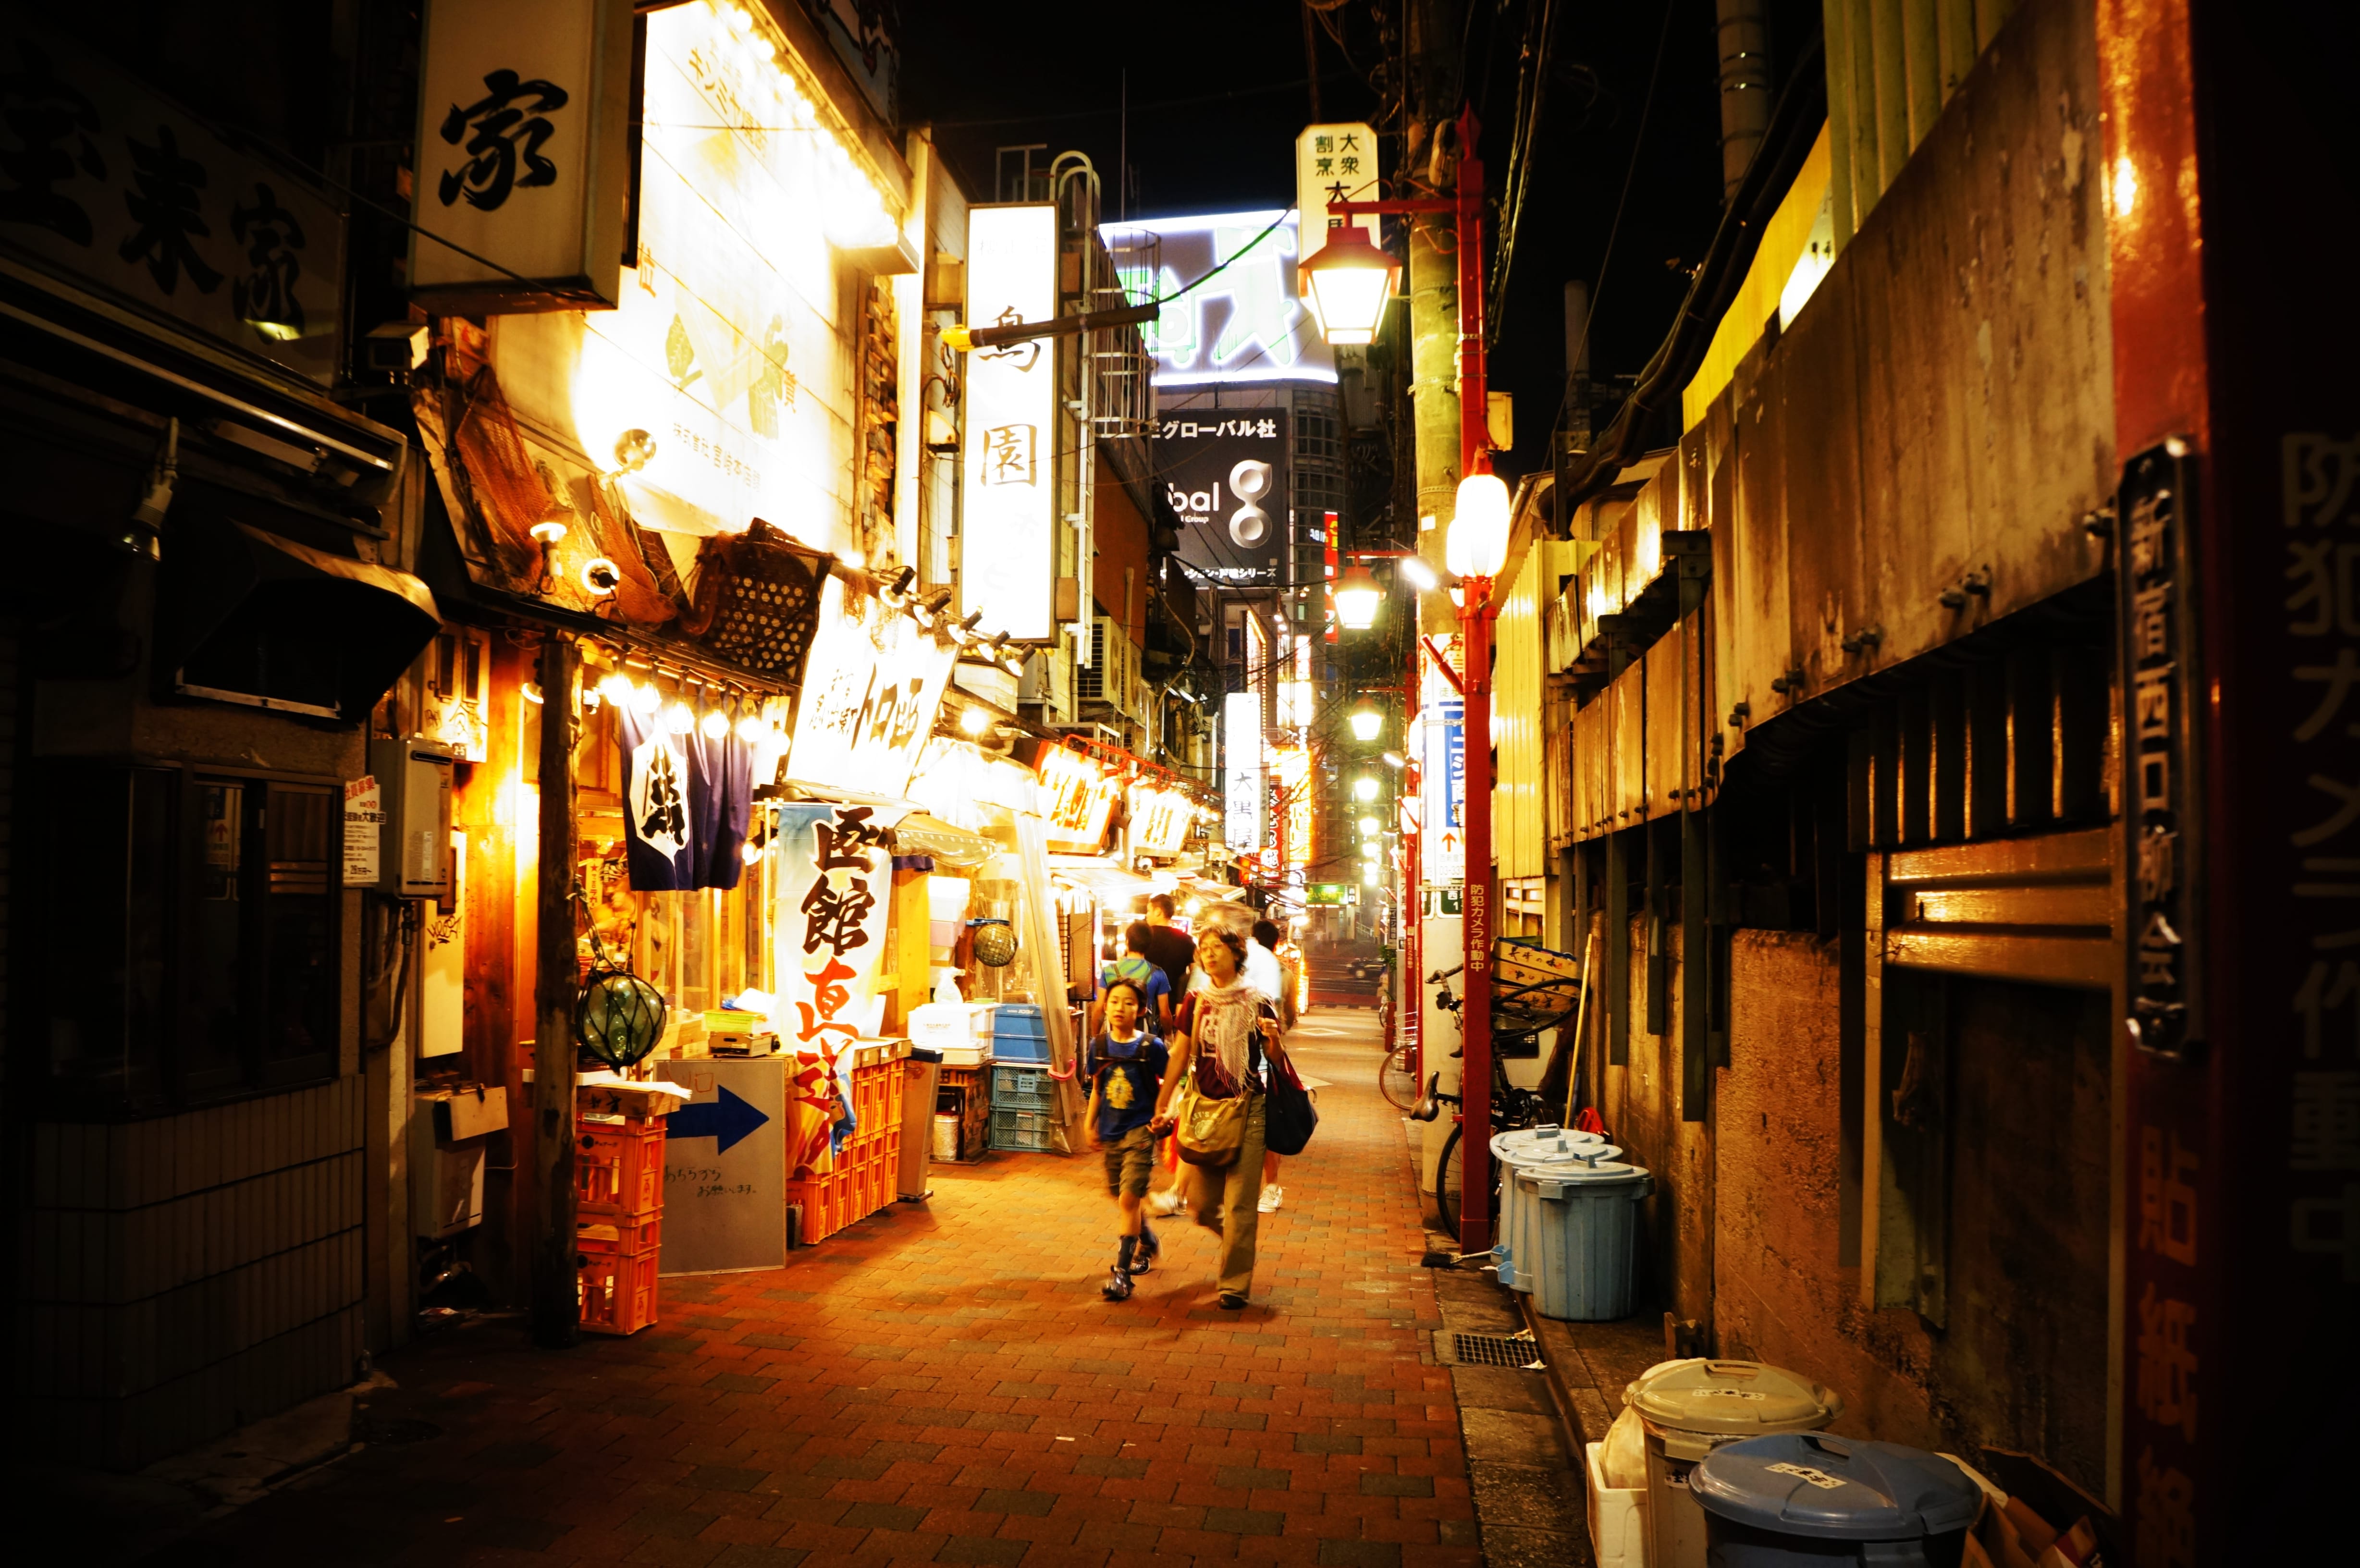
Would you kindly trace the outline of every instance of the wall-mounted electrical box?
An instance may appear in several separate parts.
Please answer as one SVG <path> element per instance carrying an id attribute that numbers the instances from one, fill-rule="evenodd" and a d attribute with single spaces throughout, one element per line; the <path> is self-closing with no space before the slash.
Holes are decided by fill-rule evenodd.
<path id="1" fill-rule="evenodd" d="M 450 899 L 453 890 L 452 833 L 454 755 L 451 746 L 442 743 L 413 739 L 370 741 L 369 763 L 379 791 L 383 818 L 378 881 L 369 889 L 393 897 Z"/>

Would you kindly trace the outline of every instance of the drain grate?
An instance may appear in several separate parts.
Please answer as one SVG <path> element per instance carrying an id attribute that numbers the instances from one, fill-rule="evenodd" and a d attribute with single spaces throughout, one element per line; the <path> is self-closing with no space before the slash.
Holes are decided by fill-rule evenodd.
<path id="1" fill-rule="evenodd" d="M 1499 1367 L 1522 1369 L 1535 1365 L 1539 1360 L 1538 1346 L 1532 1339 L 1460 1333 L 1454 1335 L 1454 1356 L 1459 1364 Z"/>

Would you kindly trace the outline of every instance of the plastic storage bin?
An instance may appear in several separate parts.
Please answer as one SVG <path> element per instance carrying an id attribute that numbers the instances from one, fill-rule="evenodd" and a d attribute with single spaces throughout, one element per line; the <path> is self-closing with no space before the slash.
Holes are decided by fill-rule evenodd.
<path id="1" fill-rule="evenodd" d="M 994 1107 L 1039 1111 L 1053 1111 L 1054 1107 L 1054 1082 L 1044 1070 L 1033 1066 L 996 1063 L 992 1070 L 991 1101 Z"/>
<path id="2" fill-rule="evenodd" d="M 1044 1012 L 1040 1005 L 1002 1003 L 983 1010 L 976 1020 L 978 1035 L 988 1042 L 989 1058 L 994 1062 L 1046 1064 L 1050 1060 Z"/>
<path id="3" fill-rule="evenodd" d="M 1585 1443 L 1590 1530 L 1597 1568 L 1647 1568 L 1644 1508 L 1644 1488 L 1615 1488 L 1607 1485 L 1602 1464 L 1602 1443 Z"/>
<path id="4" fill-rule="evenodd" d="M 1562 1321 L 1592 1322 L 1615 1320 L 1630 1313 L 1633 1293 L 1637 1235 L 1636 1204 L 1654 1190 L 1650 1172 L 1607 1157 L 1519 1167 L 1514 1171 L 1520 1216 L 1525 1204 L 1533 1205 L 1528 1226 L 1535 1233 L 1532 1259 L 1520 1255 L 1514 1266 L 1520 1282 L 1532 1264 L 1534 1307 L 1541 1315 Z"/>
<path id="5" fill-rule="evenodd" d="M 1049 1112 L 1025 1109 L 1002 1108 L 996 1104 L 992 1109 L 989 1147 L 995 1152 L 1055 1151 L 1055 1118 Z"/>
<path id="6" fill-rule="evenodd" d="M 1851 1440 L 1815 1432 L 1797 1432 L 1743 1440 L 1716 1448 L 1689 1475 L 1689 1489 L 1705 1515 L 1709 1561 L 1718 1568 L 1830 1568 L 1851 1562 L 1902 1568 L 1954 1568 L 1961 1562 L 1966 1534 L 1981 1507 L 1983 1490 L 1959 1465 L 1939 1455 L 1895 1444 Z"/>
<path id="7" fill-rule="evenodd" d="M 1706 1519 L 1690 1487 L 1691 1473 L 1715 1448 L 1763 1435 L 1817 1432 L 1840 1415 L 1844 1406 L 1840 1396 L 1792 1371 L 1757 1362 L 1693 1358 L 1658 1364 L 1628 1388 L 1625 1401 L 1637 1409 L 1644 1427 L 1648 1486 L 1646 1509 L 1650 1568 L 1708 1568 Z"/>

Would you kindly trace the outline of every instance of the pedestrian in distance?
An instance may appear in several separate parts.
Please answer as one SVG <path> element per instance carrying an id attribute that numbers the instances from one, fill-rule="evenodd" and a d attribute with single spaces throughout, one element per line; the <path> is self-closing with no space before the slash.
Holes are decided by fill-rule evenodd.
<path id="1" fill-rule="evenodd" d="M 1276 1003 L 1282 1034 L 1291 1032 L 1298 1020 L 1296 1002 L 1297 973 L 1279 953 L 1282 934 L 1276 923 L 1264 918 L 1256 921 L 1251 931 L 1254 948 L 1269 954 L 1280 975 L 1280 989 Z M 1281 1206 L 1284 1195 L 1279 1181 L 1282 1156 L 1273 1151 L 1264 1151 L 1262 1183 L 1258 1205 L 1259 1213 L 1275 1213 Z M 1249 970 L 1252 969 L 1258 953 L 1249 949 Z"/>
<path id="2" fill-rule="evenodd" d="M 1150 1125 L 1155 1120 L 1159 1084 L 1166 1073 L 1169 1053 L 1164 1042 L 1139 1023 L 1146 988 L 1136 979 L 1119 977 L 1110 982 L 1103 997 L 1106 1029 L 1090 1041 L 1082 1065 L 1090 1100 L 1091 1136 L 1103 1155 L 1109 1193 L 1118 1208 L 1121 1226 L 1117 1258 L 1101 1295 L 1110 1301 L 1127 1301 L 1132 1292 L 1134 1277 L 1148 1272 L 1161 1247 L 1142 1209 L 1154 1168 L 1156 1137 Z"/>
<path id="3" fill-rule="evenodd" d="M 1198 943 L 1197 961 L 1208 983 L 1186 995 L 1176 1016 L 1174 1046 L 1156 1105 L 1155 1135 L 1173 1129 L 1171 1105 L 1184 1075 L 1191 1076 L 1194 1094 L 1210 1102 L 1243 1098 L 1236 1149 L 1222 1164 L 1194 1163 L 1191 1191 L 1194 1223 L 1221 1235 L 1218 1301 L 1222 1310 L 1239 1311 L 1248 1304 L 1255 1258 L 1266 1121 L 1265 1072 L 1280 1043 L 1276 1004 L 1243 978 L 1247 941 L 1235 931 L 1215 931 Z"/>
<path id="4" fill-rule="evenodd" d="M 1176 998 L 1184 995 L 1189 987 L 1191 968 L 1196 959 L 1196 942 L 1174 925 L 1175 903 L 1169 895 L 1158 894 L 1150 897 L 1145 922 L 1151 936 L 1143 954 L 1164 971 L 1170 994 Z"/>
<path id="5" fill-rule="evenodd" d="M 1153 929 L 1143 920 L 1132 922 L 1126 930 L 1124 957 L 1103 967 L 1100 999 L 1094 1005 L 1090 1028 L 1095 1034 L 1103 1025 L 1107 993 L 1117 979 L 1132 981 L 1141 986 L 1143 1002 L 1142 1018 L 1158 1035 L 1169 1035 L 1173 1018 L 1170 984 L 1163 969 L 1148 955 Z"/>

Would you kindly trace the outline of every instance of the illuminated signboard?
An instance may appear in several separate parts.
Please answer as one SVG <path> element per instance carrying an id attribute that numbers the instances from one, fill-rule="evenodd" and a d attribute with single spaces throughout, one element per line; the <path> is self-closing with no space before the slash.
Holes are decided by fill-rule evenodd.
<path id="1" fill-rule="evenodd" d="M 889 608 L 874 594 L 848 593 L 842 580 L 831 576 L 823 587 L 820 612 L 797 709 L 787 774 L 795 782 L 892 798 L 905 793 L 921 748 L 932 732 L 956 651 L 900 610 Z"/>
<path id="2" fill-rule="evenodd" d="M 1144 783 L 1132 784 L 1128 797 L 1131 851 L 1161 857 L 1175 856 L 1183 852 L 1197 811 L 1195 801 L 1183 793 Z"/>
<path id="3" fill-rule="evenodd" d="M 977 350 L 965 357 L 966 403 L 964 519 L 959 585 L 962 611 L 981 613 L 978 631 L 1032 642 L 1053 637 L 1057 424 L 1055 340 L 1043 339 Z M 1056 312 L 1057 211 L 1052 203 L 974 206 L 968 215 L 967 324 L 974 327 L 1047 321 Z"/>
<path id="4" fill-rule="evenodd" d="M 1061 853 L 1095 854 L 1101 850 L 1119 788 L 1098 765 L 1067 746 L 1044 746 L 1036 765 L 1043 808 L 1047 848 Z"/>
<path id="5" fill-rule="evenodd" d="M 565 433 L 589 463 L 610 472 L 623 464 L 626 431 L 652 441 L 652 453 L 614 479 L 641 527 L 693 537 L 743 530 L 759 516 L 823 549 L 851 544 L 852 432 L 841 411 L 854 401 L 837 314 L 847 275 L 834 248 L 890 241 L 895 226 L 877 189 L 849 158 L 746 12 L 695 2 L 647 14 L 638 265 L 625 269 L 618 309 L 495 318 L 491 345 L 502 388 L 523 425 Z"/>
<path id="6" fill-rule="evenodd" d="M 1297 745 L 1274 748 L 1273 755 L 1284 811 L 1284 862 L 1289 868 L 1306 867 L 1313 858 L 1313 806 L 1310 784 L 1310 757 L 1307 749 Z"/>
<path id="7" fill-rule="evenodd" d="M 1230 692 L 1225 699 L 1222 725 L 1225 769 L 1225 843 L 1235 851 L 1258 851 L 1262 847 L 1267 804 L 1263 787 L 1262 701 L 1258 691 Z"/>
<path id="8" fill-rule="evenodd" d="M 1163 483 L 1165 501 L 1182 526 L 1178 554 L 1184 561 L 1217 582 L 1243 585 L 1279 583 L 1284 546 L 1291 534 L 1288 415 L 1282 409 L 1206 410 L 1170 413 L 1157 419 L 1153 432 L 1153 470 Z"/>
<path id="9" fill-rule="evenodd" d="M 1378 216 L 1371 214 L 1343 218 L 1326 212 L 1328 202 L 1373 201 L 1380 197 L 1374 127 L 1362 122 L 1309 125 L 1295 142 L 1299 228 L 1305 236 L 1302 259 L 1307 260 L 1325 245 L 1324 231 L 1350 224 L 1364 229 L 1371 245 L 1381 245 Z"/>
<path id="10" fill-rule="evenodd" d="M 1336 382 L 1333 357 L 1298 291 L 1295 218 L 1289 212 L 1273 211 L 1135 221 L 1100 226 L 1124 289 L 1134 302 L 1175 296 L 1141 333 L 1156 363 L 1155 387 L 1178 387 L 1259 381 Z M 1203 285 L 1182 295 L 1180 290 L 1226 260 L 1230 265 Z M 1153 268 L 1143 259 L 1153 253 L 1140 243 L 1150 235 L 1161 243 Z"/>

